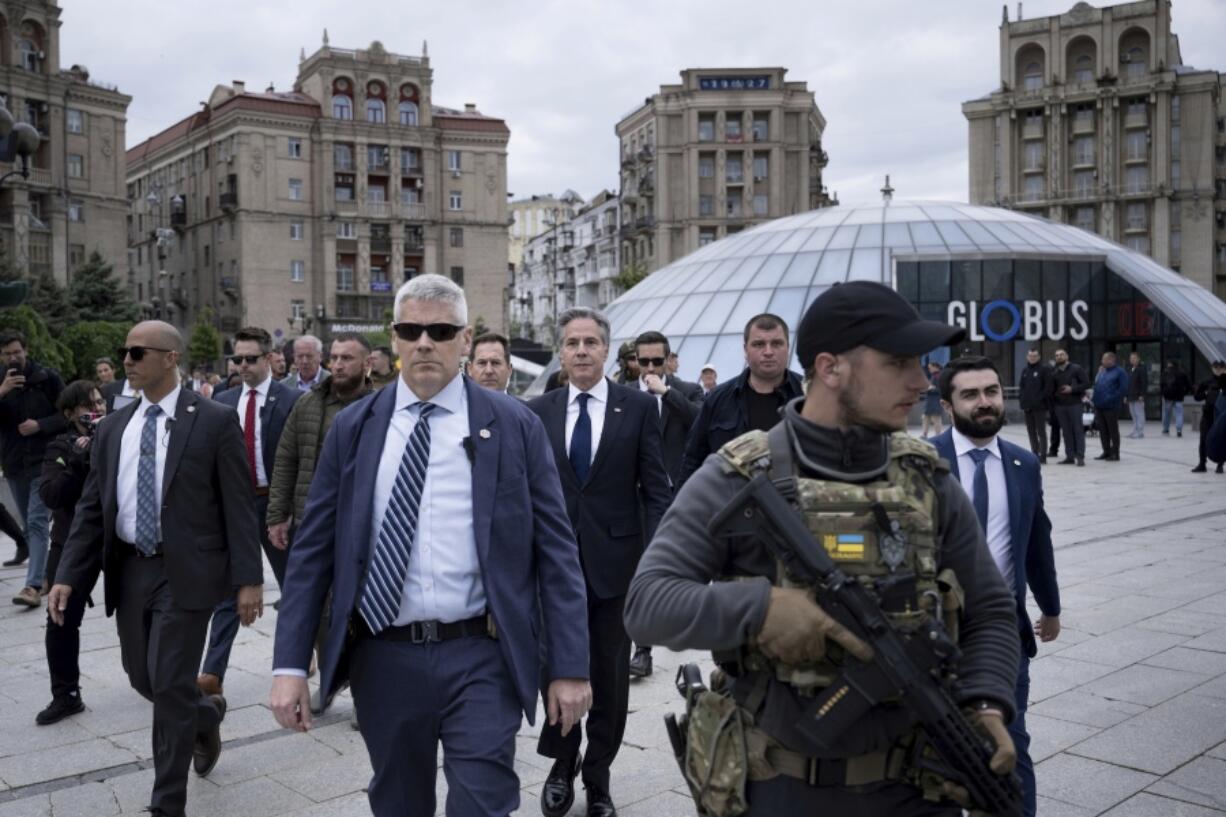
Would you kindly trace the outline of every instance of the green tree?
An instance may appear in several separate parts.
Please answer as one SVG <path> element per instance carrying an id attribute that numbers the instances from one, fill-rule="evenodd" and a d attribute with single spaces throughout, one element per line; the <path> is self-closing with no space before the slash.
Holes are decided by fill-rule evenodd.
<path id="1" fill-rule="evenodd" d="M 188 354 L 189 362 L 192 367 L 201 366 L 211 369 L 218 359 L 221 352 L 221 338 L 213 323 L 213 314 L 211 309 L 206 307 L 199 315 L 193 327 L 189 343 Z"/>
<path id="2" fill-rule="evenodd" d="M 116 349 L 124 345 L 132 324 L 127 322 L 97 321 L 83 321 L 73 325 L 64 332 L 60 339 L 71 352 L 74 363 L 73 370 L 61 372 L 66 379 L 80 378 L 93 379 L 95 375 L 95 361 L 101 357 L 108 357 L 115 361 L 117 378 L 123 377 L 121 360 L 115 360 Z"/>
<path id="3" fill-rule="evenodd" d="M 619 275 L 615 277 L 614 282 L 621 291 L 623 293 L 627 291 L 639 283 L 649 275 L 645 263 L 641 262 L 628 262 L 623 267 Z"/>
<path id="4" fill-rule="evenodd" d="M 55 337 L 60 337 L 73 324 L 78 320 L 78 314 L 69 297 L 67 290 L 59 285 L 50 273 L 45 272 L 31 276 L 30 291 L 25 303 L 38 314 Z"/>
<path id="5" fill-rule="evenodd" d="M 0 310 L 0 329 L 14 329 L 19 331 L 25 336 L 27 352 L 30 358 L 43 365 L 56 369 L 66 378 L 71 378 L 76 369 L 71 350 L 52 333 L 40 314 L 27 304 L 13 308 Z"/>
<path id="6" fill-rule="evenodd" d="M 104 260 L 98 252 L 93 251 L 84 266 L 74 273 L 69 292 L 72 305 L 83 320 L 128 323 L 136 322 L 140 310 L 133 301 L 127 288 L 112 276 L 112 266 Z"/>

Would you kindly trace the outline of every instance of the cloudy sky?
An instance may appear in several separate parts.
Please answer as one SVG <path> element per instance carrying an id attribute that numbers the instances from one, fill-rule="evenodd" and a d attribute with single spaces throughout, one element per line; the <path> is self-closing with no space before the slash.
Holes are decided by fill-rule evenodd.
<path id="1" fill-rule="evenodd" d="M 257 91 L 271 82 L 284 91 L 292 86 L 301 47 L 313 53 L 326 26 L 333 47 L 363 48 L 377 38 L 391 52 L 416 56 L 427 39 L 434 75 L 434 102 L 454 108 L 474 101 L 484 113 L 505 118 L 511 129 L 508 189 L 518 197 L 573 188 L 586 198 L 617 185 L 616 121 L 664 83 L 677 83 L 682 67 L 785 66 L 790 80 L 806 80 L 828 122 L 823 144 L 831 157 L 825 180 L 845 204 L 874 199 L 887 172 L 900 197 L 966 199 L 966 129 L 959 103 L 984 95 L 999 84 L 998 35 L 1002 6 L 998 0 L 741 0 L 657 0 L 650 2 L 575 0 L 294 0 L 212 0 L 205 4 L 175 0 L 62 0 L 62 65 L 85 64 L 95 80 L 112 83 L 134 98 L 128 113 L 129 147 L 196 110 L 216 84 L 238 79 Z M 1226 34 L 1225 0 L 1174 0 L 1174 23 L 1186 65 L 1226 70 L 1220 46 Z M 1067 12 L 1074 0 L 1024 0 L 1025 18 Z"/>

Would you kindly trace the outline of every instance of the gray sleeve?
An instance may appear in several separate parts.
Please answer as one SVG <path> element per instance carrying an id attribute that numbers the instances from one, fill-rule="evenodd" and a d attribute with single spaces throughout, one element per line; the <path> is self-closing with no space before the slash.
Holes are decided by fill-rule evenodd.
<path id="1" fill-rule="evenodd" d="M 1010 722 L 1014 715 L 1014 690 L 1020 654 L 1020 640 L 1016 615 L 1016 601 L 1006 585 L 989 551 L 970 500 L 950 476 L 938 477 L 942 514 L 941 525 L 942 535 L 940 567 L 953 569 L 964 591 L 965 603 L 961 625 L 960 645 L 963 655 L 959 665 L 958 699 L 961 703 L 986 698 L 1001 706 Z"/>
<path id="2" fill-rule="evenodd" d="M 635 643 L 656 644 L 675 649 L 725 650 L 738 646 L 761 629 L 769 600 L 770 582 L 764 577 L 734 581 L 713 581 L 725 573 L 734 556 L 726 542 L 714 540 L 707 532 L 707 524 L 736 492 L 738 478 L 724 474 L 714 459 L 708 459 L 682 488 L 662 520 L 632 579 L 625 605 L 625 625 Z"/>

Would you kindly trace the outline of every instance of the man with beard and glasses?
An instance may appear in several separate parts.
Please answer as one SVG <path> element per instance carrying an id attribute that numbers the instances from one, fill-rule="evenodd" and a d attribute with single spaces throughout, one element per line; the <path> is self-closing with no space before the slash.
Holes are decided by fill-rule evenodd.
<path id="1" fill-rule="evenodd" d="M 937 610 L 938 573 L 963 587 L 955 696 L 993 745 L 992 770 L 1006 776 L 1013 768 L 1013 747 L 1004 724 L 1012 718 L 1018 647 L 1013 599 L 987 549 L 972 505 L 929 445 L 906 434 L 907 417 L 929 386 L 920 355 L 962 340 L 965 330 L 925 320 L 896 291 L 877 283 L 855 281 L 834 286 L 816 298 L 801 321 L 795 340 L 799 361 L 811 383 L 805 395 L 786 403 L 781 420 L 768 430 L 750 430 L 707 457 L 679 491 L 640 562 L 626 599 L 625 624 L 634 640 L 680 649 L 711 649 L 731 677 L 717 688 L 734 699 L 719 706 L 747 711 L 746 746 L 769 746 L 762 764 L 734 751 L 723 752 L 708 780 L 728 780 L 739 771 L 749 815 L 857 814 L 959 817 L 963 809 L 945 798 L 956 794 L 928 777 L 921 781 L 907 748 L 922 736 L 910 715 L 891 701 L 872 706 L 830 742 L 819 742 L 804 726 L 806 708 L 853 660 L 872 661 L 872 650 L 815 603 L 814 588 L 781 573 L 754 520 L 714 536 L 707 526 L 751 479 L 763 474 L 793 490 L 797 515 L 817 540 L 836 550 L 840 567 L 864 581 L 889 577 L 894 567 L 911 574 L 913 583 L 898 597 L 894 626 L 904 629 Z M 883 512 L 888 520 L 907 546 L 884 545 L 880 534 Z M 719 717 L 691 722 L 690 733 L 706 743 Z M 944 604 L 957 605 L 954 593 L 946 592 Z"/>
<path id="2" fill-rule="evenodd" d="M 1060 601 L 1051 535 L 1051 524 L 1044 508 L 1039 461 L 1034 454 L 997 436 L 1004 423 L 1003 391 L 999 375 L 989 358 L 967 357 L 952 361 L 942 374 L 940 386 L 943 407 L 953 418 L 954 427 L 931 441 L 941 456 L 951 464 L 951 470 L 972 502 L 995 563 L 1015 596 L 1021 655 L 1015 690 L 1016 716 L 1008 728 L 1017 751 L 1017 768 L 1023 783 L 1025 815 L 1033 817 L 1036 808 L 1035 777 L 1024 719 L 1029 691 L 1029 661 L 1037 652 L 1035 635 L 1045 642 L 1056 640 L 1060 631 Z M 1032 627 L 1025 605 L 1028 585 L 1042 613 Z"/>

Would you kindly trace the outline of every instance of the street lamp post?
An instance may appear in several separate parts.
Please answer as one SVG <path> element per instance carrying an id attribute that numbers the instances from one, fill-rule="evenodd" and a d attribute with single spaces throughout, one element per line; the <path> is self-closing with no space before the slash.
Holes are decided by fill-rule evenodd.
<path id="1" fill-rule="evenodd" d="M 0 185 L 13 176 L 17 175 L 24 179 L 29 178 L 29 156 L 37 150 L 41 143 L 41 136 L 33 126 L 27 123 L 15 123 L 13 116 L 1 99 L 0 102 L 0 140 L 3 144 L 3 151 L 6 157 L 15 159 L 16 168 L 0 177 Z M 28 293 L 28 283 L 25 279 L 0 283 L 0 307 L 16 306 L 23 303 Z"/>

